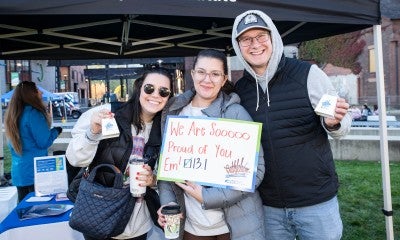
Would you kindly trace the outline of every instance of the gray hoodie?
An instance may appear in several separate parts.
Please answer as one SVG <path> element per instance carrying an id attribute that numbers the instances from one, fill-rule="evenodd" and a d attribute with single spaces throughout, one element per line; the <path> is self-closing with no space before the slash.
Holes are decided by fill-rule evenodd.
<path id="1" fill-rule="evenodd" d="M 283 53 L 283 44 L 282 39 L 273 21 L 264 13 L 258 10 L 249 10 L 236 17 L 233 27 L 232 34 L 232 45 L 238 58 L 244 66 L 245 70 L 251 74 L 257 82 L 257 99 L 259 99 L 259 87 L 261 87 L 263 91 L 267 93 L 268 101 L 268 106 L 274 103 L 270 103 L 268 89 L 268 82 L 272 79 L 276 72 Z M 246 61 L 241 53 L 237 39 L 238 35 L 237 28 L 240 21 L 249 14 L 255 14 L 262 18 L 270 29 L 271 40 L 272 44 L 272 54 L 267 66 L 266 70 L 262 76 L 257 75 L 250 65 Z M 312 65 L 308 75 L 307 86 L 310 101 L 314 109 L 317 105 L 323 94 L 330 92 L 335 90 L 329 78 L 316 64 Z M 337 139 L 346 135 L 350 130 L 352 120 L 350 115 L 347 113 L 341 122 L 341 127 L 335 131 L 330 131 L 326 130 L 331 137 Z M 259 105 L 258 100 L 255 108 L 258 109 Z M 321 121 L 323 121 L 323 117 L 321 117 Z"/>

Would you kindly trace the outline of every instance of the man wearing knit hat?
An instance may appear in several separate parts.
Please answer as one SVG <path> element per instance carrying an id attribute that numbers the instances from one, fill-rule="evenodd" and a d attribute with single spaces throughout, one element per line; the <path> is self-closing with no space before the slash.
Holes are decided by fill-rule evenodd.
<path id="1" fill-rule="evenodd" d="M 287 58 L 283 55 L 283 44 L 282 39 L 272 20 L 263 11 L 251 10 L 237 16 L 233 25 L 232 38 L 232 43 L 239 60 L 243 63 L 245 69 L 243 77 L 236 83 L 235 88 L 241 99 L 241 103 L 251 115 L 255 121 L 263 123 L 262 132 L 262 142 L 266 169 L 264 179 L 258 189 L 262 197 L 265 216 L 266 235 L 268 240 L 292 240 L 297 237 L 303 240 L 337 240 L 341 238 L 343 228 L 339 210 L 337 195 L 339 185 L 329 141 L 328 136 L 337 139 L 347 134 L 351 125 L 351 117 L 347 113 L 349 105 L 344 99 L 339 97 L 337 101 L 333 103 L 334 117 L 325 117 L 317 115 L 314 110 L 322 96 L 334 89 L 327 75 L 315 65 L 295 59 Z"/>

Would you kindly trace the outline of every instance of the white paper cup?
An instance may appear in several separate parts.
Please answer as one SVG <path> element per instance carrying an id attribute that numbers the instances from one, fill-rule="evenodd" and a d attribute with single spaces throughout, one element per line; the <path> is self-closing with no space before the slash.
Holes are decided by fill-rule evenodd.
<path id="1" fill-rule="evenodd" d="M 334 118 L 336 106 L 337 98 L 338 98 L 337 95 L 334 95 L 324 94 L 319 101 L 314 111 L 319 115 L 324 117 L 333 118 Z"/>
<path id="2" fill-rule="evenodd" d="M 166 225 L 164 226 L 164 230 L 165 238 L 168 239 L 175 239 L 179 237 L 180 227 L 180 215 L 181 211 L 179 205 L 172 205 L 170 206 L 166 206 L 162 208 L 161 212 L 164 216 L 165 214 L 166 221 Z"/>
<path id="3" fill-rule="evenodd" d="M 133 197 L 141 197 L 145 195 L 146 191 L 146 187 L 144 186 L 139 186 L 140 183 L 144 183 L 143 182 L 136 179 L 137 173 L 143 171 L 143 167 L 142 167 L 146 160 L 142 159 L 134 159 L 136 158 L 129 160 L 129 171 L 130 187 L 130 191 Z"/>

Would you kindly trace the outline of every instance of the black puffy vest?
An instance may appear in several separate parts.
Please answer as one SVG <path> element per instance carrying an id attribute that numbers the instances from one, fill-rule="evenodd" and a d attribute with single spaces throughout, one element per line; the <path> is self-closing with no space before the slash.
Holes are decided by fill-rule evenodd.
<path id="1" fill-rule="evenodd" d="M 319 116 L 315 114 L 308 96 L 307 85 L 307 78 L 311 66 L 309 63 L 283 57 L 275 75 L 268 85 L 269 90 L 270 106 L 267 105 L 267 94 L 259 87 L 260 99 L 258 112 L 256 110 L 257 92 L 254 78 L 247 71 L 236 84 L 236 91 L 241 99 L 241 103 L 251 115 L 254 121 L 263 123 L 262 132 L 262 140 L 266 169 L 264 180 L 258 189 L 263 200 L 263 204 L 274 207 L 297 207 L 308 206 L 326 201 L 336 195 L 338 188 L 338 179 L 336 174 L 331 150 L 327 135 L 321 124 Z"/>

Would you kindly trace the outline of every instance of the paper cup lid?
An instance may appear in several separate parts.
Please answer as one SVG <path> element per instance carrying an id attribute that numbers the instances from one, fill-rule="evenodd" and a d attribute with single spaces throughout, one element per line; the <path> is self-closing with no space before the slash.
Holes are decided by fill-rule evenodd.
<path id="1" fill-rule="evenodd" d="M 164 206 L 161 211 L 161 213 L 165 215 L 169 215 L 181 213 L 180 206 L 178 205 L 167 205 L 169 206 Z"/>
<path id="2" fill-rule="evenodd" d="M 130 164 L 135 164 L 135 165 L 139 164 L 143 164 L 147 163 L 149 159 L 145 158 L 131 158 L 129 161 Z"/>

